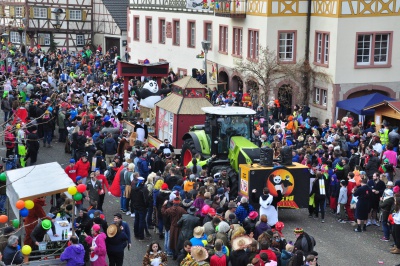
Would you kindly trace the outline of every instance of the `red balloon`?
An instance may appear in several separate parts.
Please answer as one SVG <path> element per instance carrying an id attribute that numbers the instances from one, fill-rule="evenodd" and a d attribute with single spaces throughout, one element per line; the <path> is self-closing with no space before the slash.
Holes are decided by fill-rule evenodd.
<path id="1" fill-rule="evenodd" d="M 8 217 L 5 215 L 0 215 L 0 223 L 6 223 L 8 221 Z"/>
<path id="2" fill-rule="evenodd" d="M 22 209 L 25 207 L 25 202 L 22 200 L 18 200 L 16 203 L 16 205 L 17 209 L 21 210 Z"/>
<path id="3" fill-rule="evenodd" d="M 104 214 L 100 214 L 100 217 L 103 221 L 105 219 L 105 215 Z"/>
<path id="4" fill-rule="evenodd" d="M 86 191 L 86 185 L 84 184 L 79 184 L 77 187 L 78 192 L 82 193 Z"/>

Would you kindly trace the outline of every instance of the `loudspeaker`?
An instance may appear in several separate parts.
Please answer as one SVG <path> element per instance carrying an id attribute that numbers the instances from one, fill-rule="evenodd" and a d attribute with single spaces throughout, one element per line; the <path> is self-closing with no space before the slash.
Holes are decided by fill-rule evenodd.
<path id="1" fill-rule="evenodd" d="M 292 148 L 287 146 L 285 146 L 281 148 L 280 153 L 281 161 L 281 165 L 288 166 L 292 165 Z"/>
<path id="2" fill-rule="evenodd" d="M 196 68 L 192 68 L 192 77 L 195 78 L 197 77 L 197 73 L 198 69 Z"/>
<path id="3" fill-rule="evenodd" d="M 273 166 L 273 149 L 272 149 L 268 147 L 264 147 L 260 149 L 260 165 L 265 166 Z"/>

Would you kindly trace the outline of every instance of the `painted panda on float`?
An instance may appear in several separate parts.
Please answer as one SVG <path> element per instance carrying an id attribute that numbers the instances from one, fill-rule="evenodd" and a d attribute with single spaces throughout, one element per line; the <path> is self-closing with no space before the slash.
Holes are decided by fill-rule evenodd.
<path id="1" fill-rule="evenodd" d="M 134 90 L 140 101 L 140 106 L 146 107 L 152 109 L 154 108 L 155 103 L 161 100 L 161 95 L 169 93 L 172 89 L 159 89 L 158 85 L 156 81 L 151 80 L 146 83 L 145 83 L 143 87 L 139 90 L 135 87 Z"/>

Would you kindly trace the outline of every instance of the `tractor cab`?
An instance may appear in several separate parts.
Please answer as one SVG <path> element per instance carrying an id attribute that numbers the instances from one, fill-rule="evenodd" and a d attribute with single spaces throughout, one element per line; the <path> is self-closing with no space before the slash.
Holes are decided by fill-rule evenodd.
<path id="1" fill-rule="evenodd" d="M 250 140 L 252 136 L 252 130 L 254 111 L 250 109 L 242 107 L 203 107 L 202 109 L 206 114 L 206 118 L 204 130 L 207 136 L 207 139 L 211 148 L 211 154 L 216 154 L 221 159 L 228 159 L 229 151 L 233 149 L 232 137 L 239 136 L 243 137 L 248 140 Z"/>

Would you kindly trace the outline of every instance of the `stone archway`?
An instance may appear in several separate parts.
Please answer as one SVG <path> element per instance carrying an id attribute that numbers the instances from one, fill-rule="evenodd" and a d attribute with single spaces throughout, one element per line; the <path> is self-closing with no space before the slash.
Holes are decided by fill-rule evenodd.
<path id="1" fill-rule="evenodd" d="M 228 74 L 224 71 L 220 71 L 218 75 L 218 82 L 221 83 L 226 83 L 226 85 L 222 84 L 218 85 L 218 90 L 220 91 L 227 90 L 225 91 L 229 90 L 229 78 Z"/>
<path id="2" fill-rule="evenodd" d="M 242 79 L 238 76 L 233 76 L 232 79 L 231 84 L 229 89 L 232 91 L 238 91 L 239 88 L 243 89 L 243 83 Z"/>
<path id="3" fill-rule="evenodd" d="M 282 111 L 283 116 L 290 115 L 292 112 L 293 98 L 293 89 L 291 85 L 289 84 L 284 84 L 280 86 L 278 90 L 278 99 L 280 103 Z"/>

